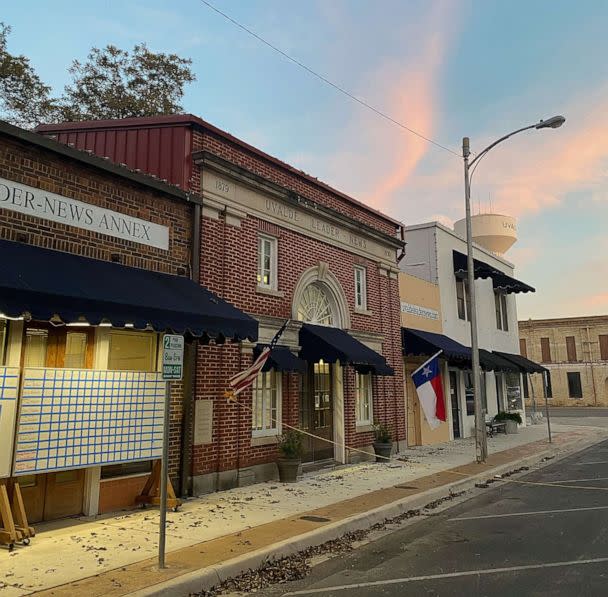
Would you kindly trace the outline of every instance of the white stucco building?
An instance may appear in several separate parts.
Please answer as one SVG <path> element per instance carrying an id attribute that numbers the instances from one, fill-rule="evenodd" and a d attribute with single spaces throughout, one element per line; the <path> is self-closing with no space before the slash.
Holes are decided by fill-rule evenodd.
<path id="1" fill-rule="evenodd" d="M 516 296 L 520 292 L 533 292 L 534 288 L 513 278 L 514 265 L 478 245 L 474 245 L 475 271 L 475 286 L 478 320 L 478 331 L 482 372 L 482 397 L 488 417 L 502 410 L 519 411 L 525 423 L 522 373 L 532 372 L 533 364 L 520 357 Z M 400 265 L 402 272 L 439 286 L 443 337 L 448 337 L 466 347 L 471 347 L 469 314 L 468 287 L 466 276 L 466 241 L 452 230 L 436 222 L 431 222 L 405 227 L 406 256 Z M 448 358 L 446 407 L 451 438 L 471 436 L 474 432 L 474 407 L 470 361 Z M 438 337 L 438 350 L 442 347 Z M 409 352 L 404 345 L 404 353 Z"/>

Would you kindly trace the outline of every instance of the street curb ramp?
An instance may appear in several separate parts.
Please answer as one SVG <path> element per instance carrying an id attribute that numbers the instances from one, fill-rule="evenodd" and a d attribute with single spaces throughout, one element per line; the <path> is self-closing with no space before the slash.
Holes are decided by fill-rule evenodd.
<path id="1" fill-rule="evenodd" d="M 199 569 L 133 592 L 128 593 L 125 597 L 150 597 L 154 596 L 173 597 L 182 597 L 210 589 L 224 581 L 249 571 L 255 570 L 270 561 L 295 554 L 310 547 L 317 546 L 340 537 L 349 532 L 367 529 L 373 525 L 398 516 L 409 510 L 420 509 L 434 501 L 454 493 L 470 490 L 478 483 L 520 467 L 528 467 L 540 464 L 551 464 L 593 445 L 599 441 L 595 439 L 564 450 L 550 448 L 540 453 L 488 469 L 482 472 L 451 483 L 434 488 L 341 520 L 231 559 L 219 564 Z"/>

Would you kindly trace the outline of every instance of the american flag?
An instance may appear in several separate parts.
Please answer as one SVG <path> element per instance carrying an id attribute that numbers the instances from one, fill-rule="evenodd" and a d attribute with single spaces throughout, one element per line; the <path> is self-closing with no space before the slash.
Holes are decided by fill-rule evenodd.
<path id="1" fill-rule="evenodd" d="M 254 381 L 263 368 L 270 355 L 271 351 L 277 344 L 287 325 L 290 320 L 286 320 L 270 342 L 269 346 L 265 347 L 253 363 L 246 369 L 232 377 L 228 383 L 230 389 L 227 393 L 228 399 L 233 399 L 240 393 L 252 385 Z"/>

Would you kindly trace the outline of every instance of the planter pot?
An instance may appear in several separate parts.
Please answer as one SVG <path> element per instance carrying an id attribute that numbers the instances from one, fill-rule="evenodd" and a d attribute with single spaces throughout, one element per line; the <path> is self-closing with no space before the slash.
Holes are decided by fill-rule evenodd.
<path id="1" fill-rule="evenodd" d="M 289 483 L 296 482 L 299 468 L 301 463 L 301 459 L 278 458 L 277 463 L 280 482 L 287 482 Z"/>
<path id="2" fill-rule="evenodd" d="M 387 459 L 391 456 L 392 450 L 392 442 L 374 442 L 373 446 L 376 456 L 376 462 L 388 462 Z"/>
<path id="3" fill-rule="evenodd" d="M 507 419 L 505 422 L 506 424 L 506 433 L 509 434 L 514 434 L 518 433 L 518 424 L 516 421 Z"/>

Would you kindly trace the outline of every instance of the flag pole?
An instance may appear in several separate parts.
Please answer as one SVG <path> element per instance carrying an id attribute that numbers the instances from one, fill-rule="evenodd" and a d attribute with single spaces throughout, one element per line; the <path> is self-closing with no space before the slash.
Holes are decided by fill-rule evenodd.
<path id="1" fill-rule="evenodd" d="M 409 376 L 413 376 L 431 361 L 438 356 L 444 351 L 440 350 L 428 359 L 415 370 Z"/>

